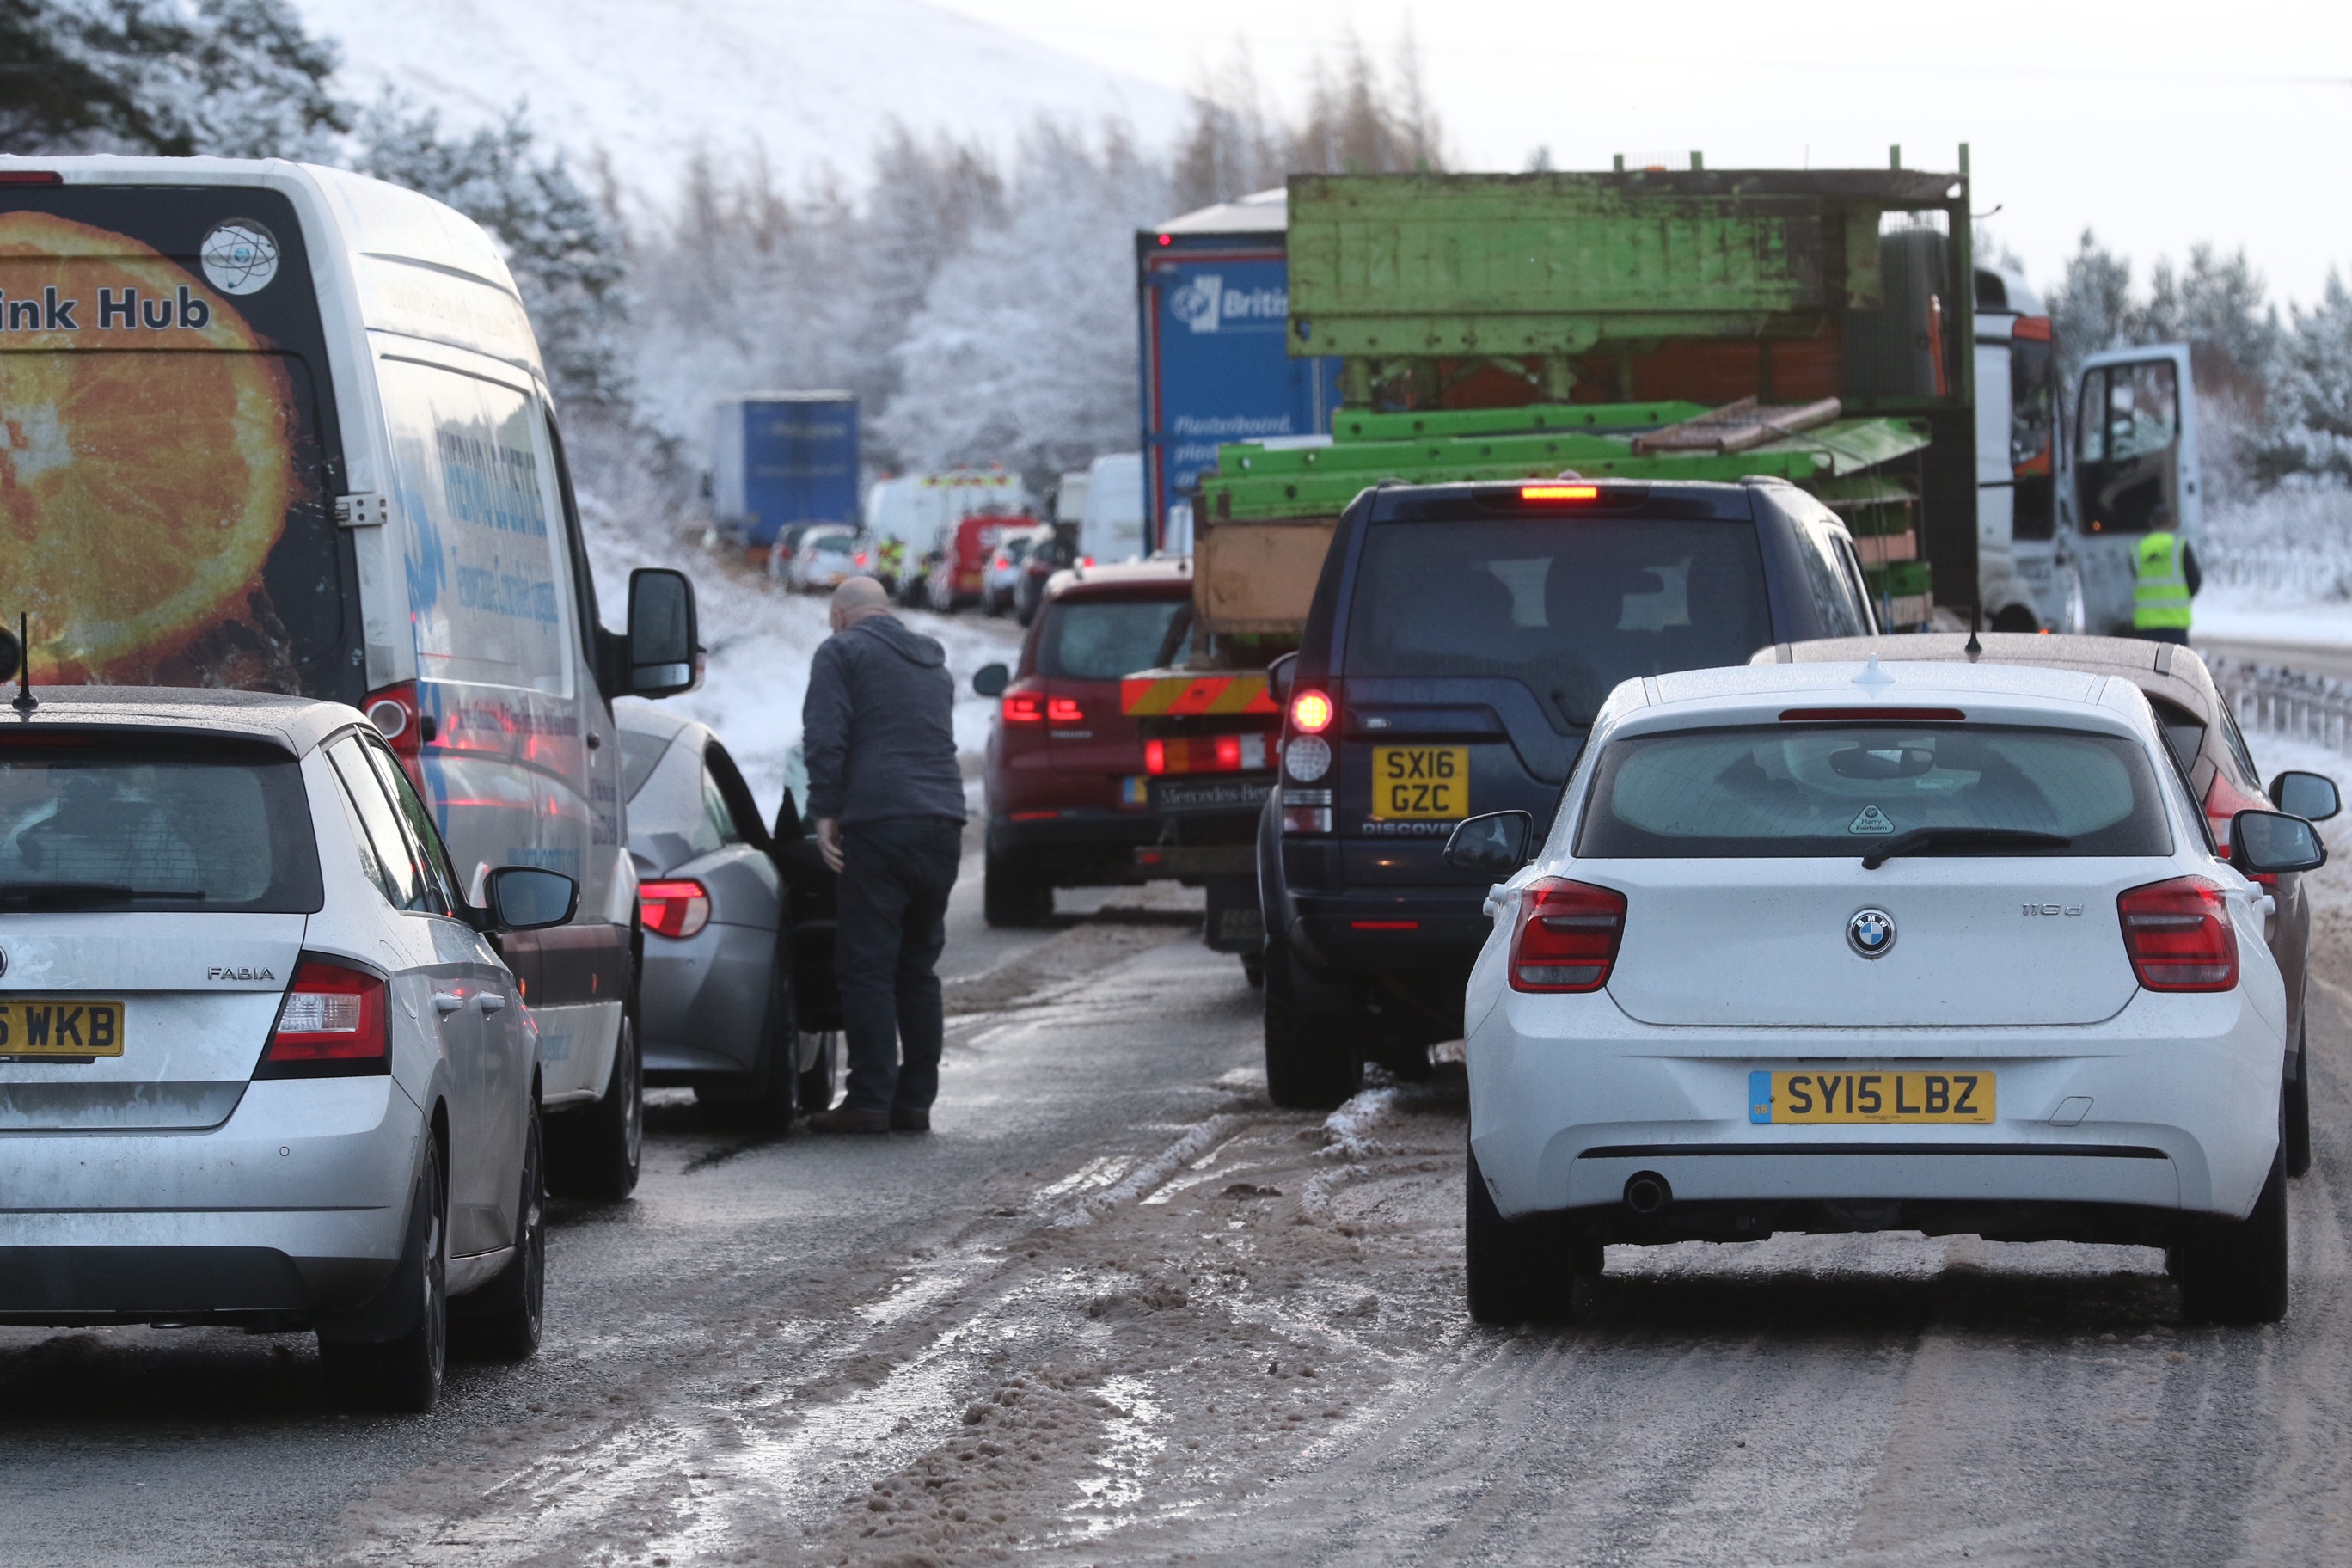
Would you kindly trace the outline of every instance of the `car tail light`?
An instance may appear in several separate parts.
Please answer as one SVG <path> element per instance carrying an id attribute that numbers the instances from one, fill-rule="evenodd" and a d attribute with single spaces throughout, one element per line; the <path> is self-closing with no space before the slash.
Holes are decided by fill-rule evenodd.
<path id="1" fill-rule="evenodd" d="M 1510 985 L 1520 992 L 1584 993 L 1601 990 L 1607 983 L 1622 941 L 1627 901 L 1619 891 L 1563 879 L 1546 878 L 1529 886 L 1522 897 L 1520 921 L 1510 960 Z"/>
<path id="2" fill-rule="evenodd" d="M 2129 889 L 2117 897 L 2124 942 L 2141 986 L 2160 992 L 2223 992 L 2236 987 L 2239 953 L 2224 896 L 2214 884 L 2200 878 L 2183 877 Z"/>
<path id="3" fill-rule="evenodd" d="M 1008 692 L 1002 698 L 1002 717 L 1008 723 L 1043 723 L 1045 716 L 1045 698 L 1034 692 Z"/>
<path id="4" fill-rule="evenodd" d="M 1055 724 L 1071 724 L 1083 722 L 1086 717 L 1083 708 L 1076 699 L 1066 697 L 1049 697 L 1046 701 L 1046 717 L 1049 722 Z"/>
<path id="5" fill-rule="evenodd" d="M 1012 563 L 1009 557 L 1000 554 L 992 559 L 991 569 L 1000 571 L 1008 570 Z"/>
<path id="6" fill-rule="evenodd" d="M 1289 716 L 1291 727 L 1302 734 L 1319 734 L 1330 726 L 1336 715 L 1336 708 L 1330 698 L 1323 691 L 1311 689 L 1296 694 L 1290 704 Z"/>
<path id="7" fill-rule="evenodd" d="M 61 185 L 63 182 L 61 174 L 52 171 L 23 170 L 0 171 L 0 185 Z"/>
<path id="8" fill-rule="evenodd" d="M 387 982 L 381 974 L 346 963 L 307 955 L 299 958 L 255 1077 L 260 1079 L 364 1076 L 389 1072 Z"/>
<path id="9" fill-rule="evenodd" d="M 1520 497 L 1523 501 L 1540 502 L 1592 501 L 1600 499 L 1601 491 L 1598 486 L 1591 484 L 1555 484 L 1525 485 L 1521 487 Z"/>
<path id="10" fill-rule="evenodd" d="M 2203 805 L 2204 810 L 2221 854 L 2226 857 L 2230 849 L 2230 832 L 2232 820 L 2237 813 L 2243 810 L 2274 810 L 2270 801 L 2247 792 L 2237 785 L 2224 771 L 2217 768 Z"/>
<path id="11" fill-rule="evenodd" d="M 682 940 L 695 936 L 709 923 L 710 900 L 704 886 L 692 879 L 644 882 L 638 891 L 645 929 L 668 939 Z"/>
<path id="12" fill-rule="evenodd" d="M 425 793 L 420 762 L 422 748 L 435 739 L 436 724 L 431 715 L 421 712 L 415 682 L 404 682 L 372 692 L 364 700 L 363 711 L 391 748 L 420 794 Z"/>

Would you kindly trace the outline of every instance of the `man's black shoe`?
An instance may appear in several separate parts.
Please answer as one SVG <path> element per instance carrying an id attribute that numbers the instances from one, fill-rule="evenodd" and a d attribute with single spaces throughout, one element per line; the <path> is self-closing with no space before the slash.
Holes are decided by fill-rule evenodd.
<path id="1" fill-rule="evenodd" d="M 894 1106 L 888 1113 L 889 1130 L 896 1131 L 927 1132 L 931 1129 L 929 1110 Z"/>
<path id="2" fill-rule="evenodd" d="M 813 1114 L 807 1118 L 806 1124 L 809 1131 L 815 1133 L 882 1134 L 891 1131 L 894 1125 L 894 1116 L 881 1111 L 857 1110 L 843 1106 Z"/>

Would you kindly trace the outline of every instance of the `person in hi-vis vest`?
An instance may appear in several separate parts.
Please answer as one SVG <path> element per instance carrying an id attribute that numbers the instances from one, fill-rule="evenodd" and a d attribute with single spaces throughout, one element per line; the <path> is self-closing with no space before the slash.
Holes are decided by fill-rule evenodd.
<path id="1" fill-rule="evenodd" d="M 2191 599 L 2201 588 L 2201 573 L 2191 546 L 2171 529 L 2172 514 L 2168 507 L 2159 505 L 2151 515 L 2151 531 L 2137 541 L 2133 634 L 2140 638 L 2187 645 L 2191 620 Z"/>

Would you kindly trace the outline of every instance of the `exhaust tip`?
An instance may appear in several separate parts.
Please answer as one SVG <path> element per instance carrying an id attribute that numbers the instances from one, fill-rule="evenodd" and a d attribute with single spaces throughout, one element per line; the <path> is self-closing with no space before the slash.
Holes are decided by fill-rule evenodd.
<path id="1" fill-rule="evenodd" d="M 1671 1188 L 1665 1178 L 1653 1172 L 1641 1172 L 1629 1178 L 1624 1188 L 1623 1201 L 1628 1208 L 1639 1215 L 1653 1215 L 1663 1210 L 1672 1200 Z"/>

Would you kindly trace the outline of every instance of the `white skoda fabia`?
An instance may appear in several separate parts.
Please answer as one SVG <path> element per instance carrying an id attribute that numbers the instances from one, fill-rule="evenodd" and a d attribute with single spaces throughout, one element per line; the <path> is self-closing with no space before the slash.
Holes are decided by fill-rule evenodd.
<path id="1" fill-rule="evenodd" d="M 1609 1244 L 1757 1240 L 1780 1231 L 1893 1230 L 2165 1247 L 2192 1320 L 2276 1321 L 2287 1306 L 2287 1240 L 2279 1110 L 2287 1047 L 2283 983 L 2262 935 L 2272 900 L 2251 874 L 2311 868 L 2326 856 L 2309 823 L 2271 812 L 2241 813 L 2223 861 L 2132 682 L 2053 668 L 1875 662 L 1696 671 L 1624 682 L 1605 705 L 1541 843 L 1522 813 L 1468 819 L 1447 848 L 1452 864 L 1495 873 L 1494 931 L 1468 983 L 1465 1012 L 1471 1113 L 1466 1240 L 1470 1310 L 1482 1321 L 1576 1313 Z"/>
<path id="2" fill-rule="evenodd" d="M 344 1398 L 428 1409 L 440 1389 L 448 1317 L 466 1315 L 490 1353 L 527 1356 L 539 1342 L 543 1274 L 537 1029 L 488 933 L 562 923 L 577 899 L 570 878 L 509 867 L 485 879 L 486 910 L 466 903 L 431 819 L 392 752 L 358 711 L 332 703 L 225 691 L 58 688 L 0 719 L 0 1323 L 55 1326 L 141 1321 L 316 1331 L 330 1384 Z"/>

